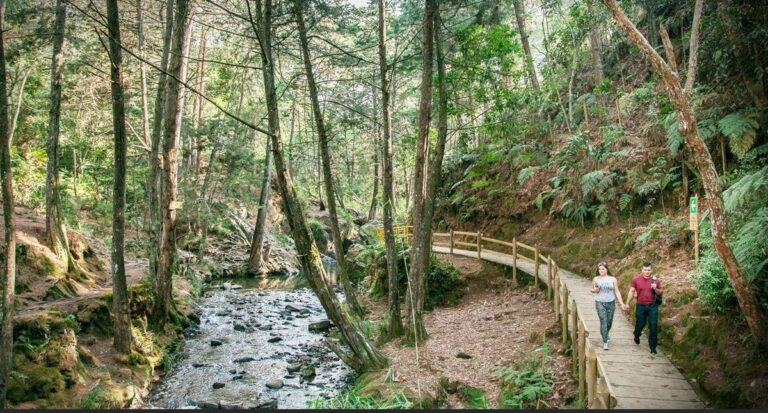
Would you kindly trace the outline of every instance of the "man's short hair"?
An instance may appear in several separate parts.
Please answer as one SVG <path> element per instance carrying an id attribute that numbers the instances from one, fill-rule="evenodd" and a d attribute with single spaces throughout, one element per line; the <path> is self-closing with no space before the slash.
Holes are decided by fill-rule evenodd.
<path id="1" fill-rule="evenodd" d="M 652 265 L 651 262 L 647 261 L 643 263 L 643 267 L 649 268 L 653 266 Z"/>

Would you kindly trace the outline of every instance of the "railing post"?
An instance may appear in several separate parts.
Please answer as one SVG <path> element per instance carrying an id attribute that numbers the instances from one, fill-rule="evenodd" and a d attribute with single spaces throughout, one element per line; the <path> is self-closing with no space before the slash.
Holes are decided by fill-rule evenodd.
<path id="1" fill-rule="evenodd" d="M 568 332 L 569 308 L 569 292 L 567 288 L 563 284 L 562 291 L 562 302 L 563 308 L 562 317 L 562 342 L 567 344 Z M 560 283 L 559 272 L 556 276 L 558 286 Z"/>
<path id="2" fill-rule="evenodd" d="M 535 270 L 535 274 L 536 282 L 539 282 L 539 252 L 538 248 L 534 248 L 534 252 Z"/>
<path id="3" fill-rule="evenodd" d="M 476 246 L 477 252 L 477 258 L 480 259 L 481 257 L 481 253 L 482 247 L 481 242 L 482 236 L 482 232 L 479 232 L 478 230 L 477 237 L 477 248 Z"/>
<path id="4" fill-rule="evenodd" d="M 517 246 L 516 237 L 513 237 L 513 280 L 517 285 Z"/>
<path id="5" fill-rule="evenodd" d="M 584 324 L 583 321 L 578 322 L 578 378 L 579 398 L 582 402 L 582 406 L 586 407 L 585 393 L 586 387 L 586 357 L 585 350 L 587 333 L 586 333 Z"/>
<path id="6" fill-rule="evenodd" d="M 553 305 L 555 317 L 555 322 L 558 322 L 560 319 L 560 312 L 561 308 L 560 303 L 560 286 L 557 278 L 553 277 L 553 273 L 551 263 L 548 267 L 548 274 L 551 285 L 552 283 L 552 290 L 548 289 L 548 294 L 550 291 L 554 291 L 553 298 Z"/>
<path id="7" fill-rule="evenodd" d="M 450 254 L 453 255 L 454 243 L 454 231 L 452 228 L 450 231 Z"/>
<path id="8" fill-rule="evenodd" d="M 554 289 L 553 278 L 553 274 L 552 267 L 548 260 L 547 271 L 547 296 L 548 300 L 553 298 L 552 293 L 553 287 Z M 538 267 L 538 261 L 537 263 L 537 269 Z M 538 252 L 537 255 L 538 257 Z"/>
<path id="9" fill-rule="evenodd" d="M 597 385 L 597 361 L 596 357 L 595 350 L 592 346 L 590 346 L 587 357 L 586 370 L 586 375 L 587 397 L 585 407 L 592 408 L 594 399 Z"/>
<path id="10" fill-rule="evenodd" d="M 571 341 L 571 345 L 572 353 L 575 354 L 577 353 L 575 347 L 577 347 L 577 333 L 578 311 L 577 306 L 575 300 L 573 300 L 573 307 L 570 312 L 571 316 L 570 323 Z M 576 360 L 574 356 L 574 366 L 577 366 Z"/>

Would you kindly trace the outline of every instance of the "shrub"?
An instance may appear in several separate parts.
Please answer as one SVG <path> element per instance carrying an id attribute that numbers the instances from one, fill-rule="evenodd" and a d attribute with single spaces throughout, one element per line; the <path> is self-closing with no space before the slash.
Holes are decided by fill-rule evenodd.
<path id="1" fill-rule="evenodd" d="M 465 278 L 451 263 L 439 260 L 433 255 L 430 258 L 431 261 L 430 270 L 426 277 L 426 287 L 425 310 L 431 310 L 436 307 L 440 306 L 456 304 L 463 295 L 467 282 Z"/>

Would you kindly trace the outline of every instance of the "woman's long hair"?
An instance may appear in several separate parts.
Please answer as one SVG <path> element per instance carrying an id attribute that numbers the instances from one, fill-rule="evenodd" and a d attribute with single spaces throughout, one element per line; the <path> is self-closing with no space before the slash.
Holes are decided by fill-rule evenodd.
<path id="1" fill-rule="evenodd" d="M 596 271 L 596 276 L 600 276 L 599 268 L 601 267 L 605 267 L 607 272 L 607 275 L 612 276 L 613 276 L 610 270 L 610 269 L 605 261 L 602 261 L 598 263 Z"/>

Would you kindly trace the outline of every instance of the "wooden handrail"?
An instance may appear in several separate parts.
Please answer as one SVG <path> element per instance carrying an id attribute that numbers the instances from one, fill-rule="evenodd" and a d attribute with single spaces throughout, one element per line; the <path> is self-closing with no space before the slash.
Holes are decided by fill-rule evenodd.
<path id="1" fill-rule="evenodd" d="M 488 237 L 482 236 L 483 241 L 487 241 L 493 243 L 495 243 L 511 247 L 514 247 L 514 244 L 509 242 L 504 241 Z"/>
<path id="2" fill-rule="evenodd" d="M 431 235 L 433 235 L 433 237 L 438 236 L 444 237 L 447 236 L 449 237 L 451 235 L 450 232 L 446 233 L 439 233 L 435 232 Z"/>
<path id="3" fill-rule="evenodd" d="M 538 249 L 537 248 L 530 246 L 521 242 L 517 241 L 517 246 L 520 247 L 527 249 L 533 252 L 534 252 Z"/>
<path id="4" fill-rule="evenodd" d="M 477 234 L 477 232 L 456 231 L 455 231 L 452 232 L 456 235 L 464 235 L 471 236 L 475 237 Z"/>
<path id="5" fill-rule="evenodd" d="M 453 244 L 455 245 L 459 245 L 472 247 L 476 247 L 476 243 L 470 243 L 458 241 L 454 241 Z"/>

